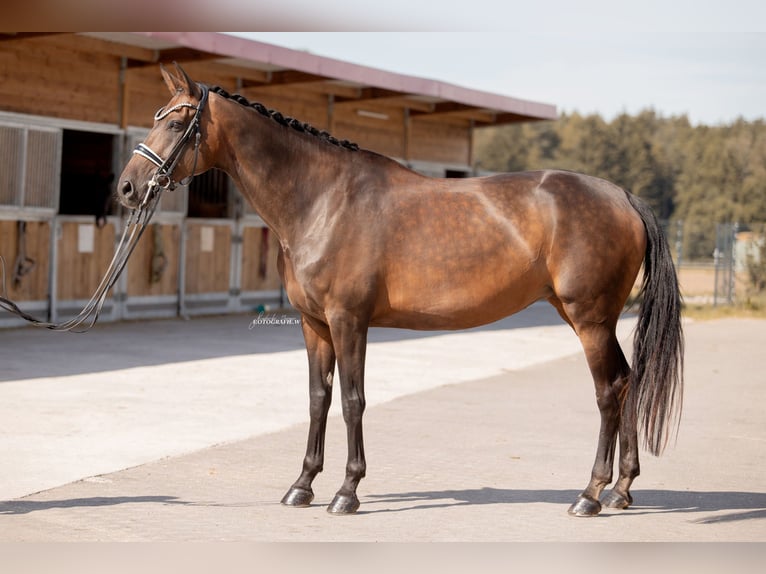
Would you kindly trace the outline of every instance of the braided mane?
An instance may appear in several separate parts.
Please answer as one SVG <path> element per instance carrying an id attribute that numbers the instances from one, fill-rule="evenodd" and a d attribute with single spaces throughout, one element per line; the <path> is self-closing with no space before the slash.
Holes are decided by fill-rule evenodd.
<path id="1" fill-rule="evenodd" d="M 253 103 L 249 102 L 246 98 L 238 94 L 230 94 L 225 90 L 218 86 L 213 86 L 209 90 L 223 97 L 237 102 L 242 105 L 253 109 L 262 115 L 271 119 L 282 125 L 303 133 L 307 133 L 333 145 L 353 151 L 358 151 L 360 146 L 347 140 L 339 140 L 326 131 L 320 130 L 308 124 L 284 115 L 277 111 L 269 109 L 262 104 L 257 102 Z"/>

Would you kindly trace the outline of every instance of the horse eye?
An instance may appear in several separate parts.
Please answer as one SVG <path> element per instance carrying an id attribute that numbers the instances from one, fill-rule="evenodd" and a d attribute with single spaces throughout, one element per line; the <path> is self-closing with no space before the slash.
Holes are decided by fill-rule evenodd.
<path id="1" fill-rule="evenodd" d="M 184 126 L 183 127 L 183 122 L 182 122 L 178 120 L 173 120 L 168 123 L 168 129 L 169 129 L 173 131 L 182 131 Z"/>

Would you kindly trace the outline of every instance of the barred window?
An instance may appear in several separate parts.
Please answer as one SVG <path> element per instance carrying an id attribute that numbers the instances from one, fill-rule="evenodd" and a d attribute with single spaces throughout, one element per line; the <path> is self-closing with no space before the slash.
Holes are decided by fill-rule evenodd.
<path id="1" fill-rule="evenodd" d="M 44 128 L 0 124 L 0 205 L 12 207 L 56 209 L 58 201 L 59 179 L 62 139 L 61 130 Z"/>

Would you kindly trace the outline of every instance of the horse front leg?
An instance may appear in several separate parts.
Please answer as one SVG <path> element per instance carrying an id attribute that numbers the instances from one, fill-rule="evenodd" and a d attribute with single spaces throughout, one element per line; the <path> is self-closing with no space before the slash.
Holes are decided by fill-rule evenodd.
<path id="1" fill-rule="evenodd" d="M 366 463 L 363 440 L 362 418 L 365 409 L 364 372 L 368 325 L 367 321 L 346 311 L 332 314 L 329 321 L 332 339 L 336 349 L 341 387 L 342 407 L 343 416 L 347 429 L 348 452 L 345 481 L 326 510 L 333 514 L 351 514 L 356 512 L 360 505 L 356 492 L 359 483 L 366 473 Z"/>
<path id="2" fill-rule="evenodd" d="M 333 376 L 335 368 L 335 353 L 328 328 L 305 316 L 302 319 L 302 327 L 308 355 L 309 369 L 310 404 L 310 421 L 307 445 L 301 474 L 282 499 L 282 504 L 295 507 L 308 507 L 315 497 L 311 485 L 317 474 L 322 471 L 324 462 L 324 450 L 327 416 L 331 404 Z"/>

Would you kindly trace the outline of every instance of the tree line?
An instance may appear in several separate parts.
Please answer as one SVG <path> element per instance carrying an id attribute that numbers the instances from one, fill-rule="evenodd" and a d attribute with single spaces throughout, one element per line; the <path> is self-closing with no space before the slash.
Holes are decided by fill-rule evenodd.
<path id="1" fill-rule="evenodd" d="M 752 121 L 740 120 L 721 126 L 692 125 L 686 116 L 662 117 L 651 109 L 635 115 L 622 114 L 608 122 L 598 115 L 564 114 L 555 122 L 524 123 L 476 130 L 475 153 L 478 169 L 485 171 L 520 171 L 532 169 L 558 168 L 572 170 L 605 178 L 644 198 L 652 207 L 659 218 L 672 225 L 683 222 L 683 258 L 711 258 L 715 247 L 716 224 L 737 222 L 744 228 L 757 222 L 766 222 L 766 124 L 764 120 Z"/>

